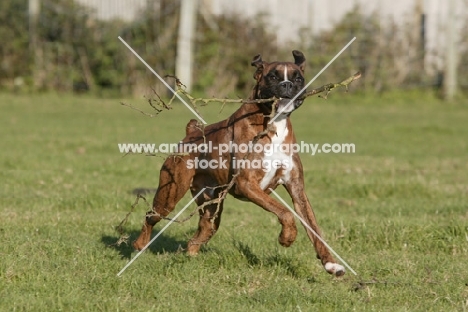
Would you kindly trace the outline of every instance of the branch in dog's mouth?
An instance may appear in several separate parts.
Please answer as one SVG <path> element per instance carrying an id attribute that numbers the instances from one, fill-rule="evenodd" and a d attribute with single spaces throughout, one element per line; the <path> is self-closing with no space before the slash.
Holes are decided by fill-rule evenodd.
<path id="1" fill-rule="evenodd" d="M 198 105 L 205 106 L 212 102 L 222 103 L 223 106 L 228 103 L 249 104 L 254 104 L 269 103 L 273 101 L 276 102 L 276 107 L 277 109 L 280 101 L 284 100 L 289 102 L 291 100 L 286 98 L 280 99 L 274 97 L 267 99 L 237 99 L 215 98 L 195 98 L 186 91 L 184 86 L 177 77 L 173 76 L 167 76 L 176 79 L 177 83 L 177 93 L 179 93 L 186 96 L 193 108 L 199 113 L 197 109 Z M 361 73 L 358 72 L 353 75 L 337 83 L 330 83 L 306 92 L 294 101 L 294 109 L 296 109 L 302 105 L 304 100 L 308 97 L 319 94 L 324 93 L 324 95 L 318 95 L 326 100 L 328 95 L 333 89 L 340 87 L 345 87 L 346 91 L 351 83 L 361 78 Z M 136 110 L 145 115 L 151 117 L 155 117 L 164 110 L 170 109 L 175 96 L 170 99 L 168 103 L 164 102 L 156 93 L 157 99 L 148 99 L 150 106 L 157 112 L 154 114 L 147 113 L 138 109 L 130 104 L 122 103 L 121 104 L 130 108 Z M 158 105 L 153 105 L 153 103 L 157 103 Z M 154 89 L 152 93 L 155 93 Z"/>

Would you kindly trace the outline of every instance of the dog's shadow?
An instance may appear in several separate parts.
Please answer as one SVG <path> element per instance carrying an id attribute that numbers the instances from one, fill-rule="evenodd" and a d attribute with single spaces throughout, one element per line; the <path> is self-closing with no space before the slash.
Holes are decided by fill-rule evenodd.
<path id="1" fill-rule="evenodd" d="M 132 255 L 135 251 L 132 245 L 133 241 L 137 238 L 141 231 L 132 231 L 128 233 L 129 237 L 127 242 L 123 242 L 119 244 L 116 243 L 120 240 L 117 236 L 104 235 L 101 237 L 101 241 L 106 247 L 111 248 L 119 252 L 120 256 L 124 259 L 131 259 Z M 186 241 L 177 239 L 173 237 L 167 235 L 161 234 L 156 241 L 155 241 L 146 249 L 154 254 L 171 253 L 177 253 L 181 251 L 186 246 Z"/>
<path id="2" fill-rule="evenodd" d="M 301 278 L 306 277 L 308 282 L 312 283 L 317 280 L 313 277 L 308 276 L 308 272 L 307 268 L 303 268 L 300 264 L 294 262 L 292 258 L 287 256 L 282 255 L 277 253 L 272 254 L 265 257 L 260 257 L 255 254 L 252 250 L 250 246 L 242 242 L 237 240 L 233 240 L 233 245 L 237 250 L 246 260 L 248 264 L 253 267 L 259 267 L 263 266 L 274 267 L 280 267 L 284 269 L 287 273 L 289 275 L 294 278 Z"/>
<path id="3" fill-rule="evenodd" d="M 231 242 L 234 247 L 245 260 L 250 267 L 260 267 L 264 266 L 273 267 L 280 267 L 286 271 L 289 276 L 296 278 L 302 278 L 306 277 L 309 283 L 317 282 L 315 278 L 307 275 L 308 268 L 304 268 L 290 257 L 276 253 L 265 256 L 259 256 L 254 253 L 249 245 L 235 239 Z M 156 241 L 151 244 L 148 250 L 154 254 L 158 254 L 169 253 L 176 254 L 184 251 L 187 241 L 170 236 L 161 234 Z M 103 235 L 100 240 L 104 245 L 119 252 L 121 258 L 130 260 L 135 251 L 131 243 L 139 236 L 140 231 L 130 231 L 128 242 L 117 245 L 116 242 L 119 240 L 117 236 Z M 201 252 L 207 252 L 209 249 L 212 252 L 222 252 L 212 248 L 206 247 L 201 249 Z"/>

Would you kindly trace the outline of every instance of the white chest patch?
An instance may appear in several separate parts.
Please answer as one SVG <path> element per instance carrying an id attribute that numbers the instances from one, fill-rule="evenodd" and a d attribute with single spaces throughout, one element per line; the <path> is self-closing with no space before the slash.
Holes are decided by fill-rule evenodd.
<path id="1" fill-rule="evenodd" d="M 290 146 L 286 150 L 281 148 L 281 146 L 284 142 L 289 132 L 287 126 L 287 118 L 280 116 L 275 120 L 274 124 L 276 127 L 276 135 L 272 136 L 272 141 L 268 149 L 265 146 L 265 150 L 263 160 L 263 165 L 265 174 L 260 183 L 260 186 L 262 190 L 266 189 L 274 178 L 279 170 L 282 170 L 282 174 L 278 182 L 279 184 L 283 184 L 289 181 L 291 171 L 293 167 L 292 157 L 292 153 L 290 150 Z"/>

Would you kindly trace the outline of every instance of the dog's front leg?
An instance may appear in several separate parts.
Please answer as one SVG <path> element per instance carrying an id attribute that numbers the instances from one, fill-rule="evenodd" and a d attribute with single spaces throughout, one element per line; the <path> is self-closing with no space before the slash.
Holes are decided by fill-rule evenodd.
<path id="1" fill-rule="evenodd" d="M 285 186 L 293 201 L 294 208 L 298 215 L 314 230 L 317 235 L 322 236 L 314 213 L 310 203 L 304 190 L 303 179 L 297 179 L 292 181 Z M 345 269 L 342 265 L 338 264 L 330 253 L 328 249 L 308 228 L 304 226 L 305 229 L 309 238 L 313 244 L 317 254 L 317 256 L 321 261 L 325 269 L 328 273 L 340 276 L 345 274 Z"/>
<path id="2" fill-rule="evenodd" d="M 258 183 L 248 181 L 243 181 L 238 177 L 239 182 L 237 183 L 237 187 L 240 192 L 252 202 L 266 210 L 275 214 L 282 226 L 282 229 L 278 238 L 280 244 L 285 247 L 289 247 L 295 240 L 297 235 L 297 230 L 293 214 L 285 207 L 280 203 L 271 197 L 261 189 Z"/>

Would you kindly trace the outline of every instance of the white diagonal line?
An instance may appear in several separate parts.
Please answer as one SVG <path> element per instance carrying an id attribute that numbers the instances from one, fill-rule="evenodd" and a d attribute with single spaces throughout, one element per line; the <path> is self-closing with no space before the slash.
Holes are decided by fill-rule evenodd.
<path id="1" fill-rule="evenodd" d="M 329 63 L 325 65 L 320 72 L 316 74 L 316 75 L 303 89 L 298 92 L 296 96 L 291 99 L 288 104 L 281 109 L 269 122 L 270 125 L 275 119 L 293 103 L 295 99 L 301 95 L 303 91 L 305 91 L 332 63 L 340 56 L 342 52 L 348 48 L 356 38 L 355 36 L 345 47 L 343 47 L 333 59 L 329 61 Z"/>
<path id="2" fill-rule="evenodd" d="M 146 246 L 129 262 L 128 261 L 127 265 L 116 275 L 120 277 L 120 276 L 137 258 L 149 247 L 151 243 L 157 239 L 177 218 L 193 203 L 196 199 L 206 188 L 204 188 L 188 202 L 184 208 L 183 208 L 177 213 L 175 217 L 170 220 L 166 226 L 164 226 Z"/>
<path id="3" fill-rule="evenodd" d="M 144 61 L 144 59 L 139 56 L 136 51 L 135 51 L 126 43 L 124 39 L 122 39 L 119 35 L 118 39 L 136 56 L 153 74 L 171 91 L 178 99 L 182 101 L 183 104 L 200 120 L 206 125 L 207 124 L 201 116 L 183 99 L 163 78 Z"/>
<path id="4" fill-rule="evenodd" d="M 301 217 L 277 194 L 274 190 L 270 188 L 270 190 L 294 215 L 302 222 L 304 226 L 308 229 L 333 253 L 354 275 L 357 275 L 357 273 L 339 256 L 316 232 L 312 229 L 308 223 L 304 221 L 302 217 Z"/>

